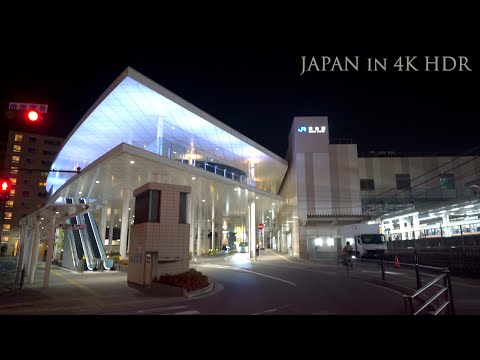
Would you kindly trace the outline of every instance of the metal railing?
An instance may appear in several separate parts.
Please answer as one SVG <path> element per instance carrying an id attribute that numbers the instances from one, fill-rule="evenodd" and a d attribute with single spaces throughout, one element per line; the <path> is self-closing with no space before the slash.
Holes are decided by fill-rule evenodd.
<path id="1" fill-rule="evenodd" d="M 444 313 L 451 315 L 455 315 L 455 311 L 452 291 L 450 273 L 448 269 L 442 269 L 443 274 L 440 275 L 412 295 L 404 295 L 405 308 L 407 315 L 420 315 L 425 314 L 438 315 Z M 428 291 L 435 287 L 440 287 L 440 290 L 431 295 L 429 299 L 424 302 L 416 311 L 414 301 L 422 295 L 426 295 Z M 437 305 L 438 301 L 441 299 L 442 295 L 445 297 L 444 301 Z M 443 285 L 438 285 L 439 280 L 443 282 Z M 435 309 L 435 304 L 438 307 Z"/>
<path id="2" fill-rule="evenodd" d="M 359 263 L 376 263 L 381 272 L 382 280 L 386 282 L 387 266 L 394 268 L 407 267 L 413 268 L 415 272 L 415 276 L 417 291 L 411 295 L 404 295 L 405 309 L 407 315 L 435 315 L 444 314 L 455 315 L 453 296 L 451 282 L 450 272 L 448 268 L 443 268 L 423 265 L 419 265 L 419 257 L 415 254 L 413 259 L 413 263 L 400 263 L 398 256 L 395 256 L 395 261 L 385 261 L 386 256 L 378 255 L 376 260 L 361 259 Z M 422 280 L 422 274 L 431 276 L 433 275 L 421 271 L 426 270 L 436 272 L 442 272 L 427 284 L 423 287 Z M 439 303 L 443 294 L 446 299 L 441 303 Z M 443 284 L 439 285 L 438 282 L 443 280 Z M 438 292 L 433 292 L 439 288 Z M 420 308 L 416 309 L 417 305 Z"/>

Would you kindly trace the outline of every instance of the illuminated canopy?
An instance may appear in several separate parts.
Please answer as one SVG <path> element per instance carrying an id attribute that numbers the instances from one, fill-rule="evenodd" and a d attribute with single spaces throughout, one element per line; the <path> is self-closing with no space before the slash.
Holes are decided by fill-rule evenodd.
<path id="1" fill-rule="evenodd" d="M 52 167 L 61 170 L 76 170 L 78 166 L 83 169 L 100 157 L 120 144 L 124 143 L 174 159 L 188 162 L 189 156 L 197 161 L 210 162 L 227 165 L 248 173 L 248 163 L 255 163 L 255 178 L 259 189 L 273 193 L 277 193 L 287 169 L 287 162 L 283 159 L 161 86 L 131 68 L 127 68 L 99 98 L 68 136 Z M 73 175 L 59 172 L 50 174 L 47 180 L 48 189 L 52 186 L 54 192 Z"/>

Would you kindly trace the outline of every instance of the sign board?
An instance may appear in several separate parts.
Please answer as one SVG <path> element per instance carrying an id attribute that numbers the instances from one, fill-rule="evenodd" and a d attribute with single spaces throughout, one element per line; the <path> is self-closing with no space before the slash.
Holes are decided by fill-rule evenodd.
<path id="1" fill-rule="evenodd" d="M 258 228 L 259 230 L 263 230 L 264 229 L 264 225 L 265 224 L 262 223 L 258 224 Z"/>
<path id="2" fill-rule="evenodd" d="M 63 223 L 57 225 L 57 228 L 62 229 L 76 230 L 85 229 L 87 228 L 86 224 L 69 224 Z"/>
<path id="3" fill-rule="evenodd" d="M 48 105 L 46 104 L 23 103 L 14 102 L 9 102 L 9 110 L 34 110 L 38 111 L 42 113 L 47 113 L 48 109 Z"/>

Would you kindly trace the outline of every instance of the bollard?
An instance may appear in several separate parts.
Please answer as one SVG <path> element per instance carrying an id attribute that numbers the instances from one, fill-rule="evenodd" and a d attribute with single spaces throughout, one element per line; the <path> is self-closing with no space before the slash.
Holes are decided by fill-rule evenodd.
<path id="1" fill-rule="evenodd" d="M 416 277 L 417 285 L 417 289 L 420 289 L 422 287 L 420 271 L 420 267 L 418 263 L 416 263 L 415 266 Z"/>
<path id="2" fill-rule="evenodd" d="M 381 260 L 381 264 L 382 280 L 384 280 L 385 282 L 386 278 L 385 273 L 385 269 L 384 260 L 382 256 Z"/>

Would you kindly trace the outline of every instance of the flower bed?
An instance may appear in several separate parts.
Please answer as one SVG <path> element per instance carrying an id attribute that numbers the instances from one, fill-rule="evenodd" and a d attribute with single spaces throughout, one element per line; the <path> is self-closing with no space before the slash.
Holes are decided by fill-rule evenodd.
<path id="1" fill-rule="evenodd" d="M 201 289 L 208 285 L 208 277 L 199 272 L 192 268 L 187 272 L 175 275 L 166 274 L 161 276 L 156 282 L 168 285 L 184 288 L 189 292 Z"/>

